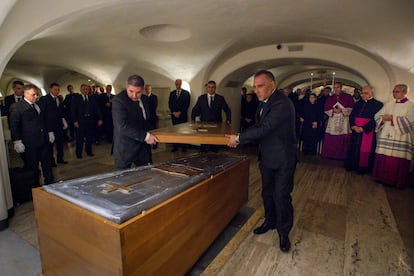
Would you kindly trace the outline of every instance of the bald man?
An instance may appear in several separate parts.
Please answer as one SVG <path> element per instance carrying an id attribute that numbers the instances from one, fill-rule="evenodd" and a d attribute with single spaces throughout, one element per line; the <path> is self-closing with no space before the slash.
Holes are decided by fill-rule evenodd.
<path id="1" fill-rule="evenodd" d="M 410 181 L 410 167 L 413 157 L 413 149 L 414 145 L 413 140 L 414 110 L 414 102 L 407 98 L 408 88 L 407 84 L 397 84 L 394 88 L 392 92 L 394 99 L 386 103 L 382 109 L 377 113 L 375 117 L 377 124 L 377 136 L 378 134 L 376 153 L 372 176 L 380 182 L 395 186 L 399 188 L 404 188 Z"/>
<path id="2" fill-rule="evenodd" d="M 372 169 L 374 159 L 376 144 L 375 126 L 376 126 L 374 115 L 382 108 L 383 103 L 374 99 L 374 91 L 372 86 L 366 86 L 362 88 L 361 96 L 362 98 L 356 103 L 350 115 L 349 119 L 352 132 L 349 149 L 345 160 L 344 165 L 347 170 L 353 170 L 360 174 L 370 173 Z"/>
<path id="3" fill-rule="evenodd" d="M 282 252 L 289 252 L 291 244 L 289 238 L 289 234 L 293 225 L 293 210 L 291 194 L 294 182 L 294 175 L 297 159 L 297 145 L 295 130 L 295 111 L 292 102 L 283 94 L 276 89 L 276 84 L 274 76 L 271 72 L 262 70 L 256 73 L 254 77 L 254 86 L 256 95 L 261 103 L 258 109 L 256 123 L 238 135 L 231 135 L 227 146 L 235 148 L 240 144 L 246 144 L 251 142 L 255 142 L 259 143 L 259 166 L 262 178 L 262 198 L 265 211 L 265 219 L 263 223 L 253 231 L 257 235 L 263 234 L 271 230 L 276 228 L 279 235 L 279 247 Z"/>

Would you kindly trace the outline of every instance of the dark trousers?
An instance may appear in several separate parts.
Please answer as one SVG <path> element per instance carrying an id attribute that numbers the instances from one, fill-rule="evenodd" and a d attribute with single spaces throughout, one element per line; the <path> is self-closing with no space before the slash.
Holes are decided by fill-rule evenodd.
<path id="1" fill-rule="evenodd" d="M 27 164 L 27 168 L 33 171 L 34 176 L 33 187 L 39 187 L 39 180 L 40 176 L 39 171 L 39 161 L 41 164 L 41 166 L 45 184 L 49 184 L 54 183 L 54 179 L 52 171 L 50 155 L 50 147 L 49 143 L 45 143 L 45 144 L 39 147 L 33 147 L 27 146 L 24 155 Z"/>
<path id="2" fill-rule="evenodd" d="M 76 142 L 76 154 L 77 156 L 81 156 L 83 151 L 83 145 L 85 141 L 85 152 L 88 154 L 92 154 L 92 143 L 94 142 L 95 136 L 94 131 L 96 128 L 96 124 L 95 124 L 91 122 L 87 122 L 82 124 L 80 123 L 78 128 L 75 130 Z"/>
<path id="3" fill-rule="evenodd" d="M 68 126 L 70 138 L 73 139 L 75 138 L 75 128 L 73 124 L 71 117 L 70 119 L 67 119 Z"/>
<path id="4" fill-rule="evenodd" d="M 262 196 L 265 212 L 265 218 L 269 225 L 275 225 L 277 230 L 280 235 L 288 235 L 292 229 L 293 223 L 293 210 L 291 194 L 293 187 L 294 173 L 295 169 L 277 169 L 277 170 L 268 168 L 261 164 L 259 166 L 262 178 Z"/>
<path id="5" fill-rule="evenodd" d="M 56 157 L 58 162 L 63 161 L 64 152 L 63 150 L 64 138 L 64 134 L 63 130 L 54 130 L 55 140 L 53 144 L 50 144 L 50 150 L 52 165 L 54 162 L 54 147 L 56 147 Z"/>
<path id="6" fill-rule="evenodd" d="M 138 154 L 136 154 L 136 158 L 133 160 L 115 159 L 115 165 L 118 170 L 130 169 L 133 163 L 136 167 L 149 165 L 152 164 L 152 156 L 151 145 L 146 144 Z"/>

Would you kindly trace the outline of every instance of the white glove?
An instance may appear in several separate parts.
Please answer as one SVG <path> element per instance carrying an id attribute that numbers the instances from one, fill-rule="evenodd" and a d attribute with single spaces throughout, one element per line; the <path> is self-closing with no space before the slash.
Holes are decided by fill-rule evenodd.
<path id="1" fill-rule="evenodd" d="M 55 141 L 55 137 L 53 132 L 49 132 L 48 134 L 49 138 L 49 142 L 52 143 Z"/>
<path id="2" fill-rule="evenodd" d="M 65 118 L 62 118 L 63 130 L 66 130 L 68 127 L 67 120 L 66 122 Z"/>
<path id="3" fill-rule="evenodd" d="M 23 143 L 22 144 L 22 140 L 18 140 L 14 141 L 14 148 L 17 153 L 23 153 L 25 151 L 25 147 Z"/>

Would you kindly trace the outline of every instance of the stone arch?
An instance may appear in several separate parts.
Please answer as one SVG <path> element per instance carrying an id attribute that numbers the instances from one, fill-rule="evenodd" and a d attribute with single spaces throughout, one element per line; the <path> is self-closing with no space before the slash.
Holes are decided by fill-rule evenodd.
<path id="1" fill-rule="evenodd" d="M 315 43 L 301 43 L 303 51 L 289 51 L 289 46 L 297 45 L 298 43 L 293 44 L 287 44 L 279 50 L 274 45 L 270 45 L 254 48 L 238 53 L 218 66 L 211 74 L 211 79 L 215 79 L 221 87 L 231 86 L 236 83 L 243 84 L 245 80 L 257 71 L 261 69 L 267 69 L 277 67 L 278 64 L 289 62 L 296 63 L 308 60 L 319 61 L 322 66 L 329 65 L 337 67 L 350 69 L 356 74 L 365 80 L 370 84 L 376 87 L 376 97 L 384 101 L 389 99 L 389 92 L 396 79 L 388 64 L 383 61 L 380 57 L 375 57 L 362 50 L 329 44 Z"/>

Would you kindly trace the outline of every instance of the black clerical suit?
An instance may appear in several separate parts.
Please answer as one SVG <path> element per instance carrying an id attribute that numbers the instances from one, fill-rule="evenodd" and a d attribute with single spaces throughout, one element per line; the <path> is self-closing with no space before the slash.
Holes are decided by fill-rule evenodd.
<path id="1" fill-rule="evenodd" d="M 41 97 L 38 102 L 41 109 L 44 113 L 49 125 L 55 136 L 55 140 L 53 144 L 50 144 L 51 152 L 51 157 L 52 165 L 55 161 L 53 155 L 53 145 L 56 145 L 57 158 L 57 162 L 62 163 L 64 154 L 63 150 L 64 136 L 63 124 L 62 120 L 64 117 L 64 110 L 62 101 L 59 97 L 55 97 L 50 94 Z"/>
<path id="2" fill-rule="evenodd" d="M 97 136 L 95 132 L 97 128 L 98 120 L 102 119 L 101 113 L 99 109 L 98 105 L 96 101 L 96 97 L 88 96 L 86 100 L 84 95 L 80 94 L 74 94 L 71 105 L 71 112 L 73 123 L 78 122 L 79 126 L 78 128 L 75 128 L 76 144 L 76 154 L 78 158 L 82 157 L 83 145 L 85 139 L 85 150 L 88 155 L 93 155 L 92 150 L 92 144 Z"/>
<path id="3" fill-rule="evenodd" d="M 51 130 L 51 126 L 47 126 L 47 121 L 45 117 L 45 113 L 40 108 L 40 113 L 28 102 L 24 100 L 18 102 L 10 107 L 10 129 L 13 142 L 14 141 L 21 140 L 25 147 L 23 154 L 27 168 L 32 170 L 34 175 L 33 183 L 33 187 L 39 186 L 39 162 L 41 163 L 42 171 L 44 178 L 44 183 L 49 184 L 53 183 L 54 179 L 51 166 L 50 149 L 48 134 Z"/>
<path id="4" fill-rule="evenodd" d="M 223 96 L 219 95 L 215 93 L 212 100 L 210 106 L 209 103 L 208 96 L 211 96 L 208 94 L 204 94 L 198 97 L 197 101 L 195 105 L 192 110 L 191 119 L 194 120 L 196 116 L 200 116 L 200 120 L 203 122 L 222 122 L 222 109 L 226 114 L 226 121 L 231 123 L 231 112 Z"/>
<path id="5" fill-rule="evenodd" d="M 239 140 L 241 144 L 256 142 L 259 144 L 259 163 L 262 179 L 262 197 L 264 205 L 266 222 L 269 225 L 276 228 L 280 235 L 288 236 L 293 224 L 293 207 L 291 201 L 291 193 L 293 189 L 294 173 L 297 160 L 297 145 L 295 131 L 295 110 L 291 101 L 282 93 L 278 91 L 274 91 L 272 95 L 267 99 L 267 103 L 259 105 L 255 126 L 254 125 L 247 129 L 239 135 Z"/>
<path id="6" fill-rule="evenodd" d="M 145 112 L 145 119 L 141 108 L 138 101 L 132 101 L 128 96 L 125 90 L 113 98 L 112 112 L 114 127 L 114 144 L 113 153 L 115 160 L 115 164 L 118 169 L 123 169 L 130 168 L 133 162 L 136 166 L 147 165 L 152 162 L 152 158 L 150 146 L 145 141 L 146 135 L 149 128 L 149 112 L 148 97 L 142 94 L 141 99 Z"/>

